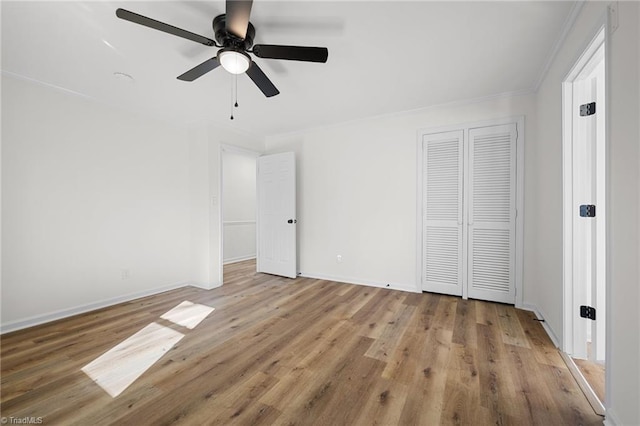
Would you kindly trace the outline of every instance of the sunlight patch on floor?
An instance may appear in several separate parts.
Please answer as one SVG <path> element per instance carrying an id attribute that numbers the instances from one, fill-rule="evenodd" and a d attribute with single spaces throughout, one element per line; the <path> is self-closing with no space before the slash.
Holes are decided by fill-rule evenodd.
<path id="1" fill-rule="evenodd" d="M 114 398 L 120 394 L 168 351 L 180 340 L 185 336 L 183 334 L 154 322 L 144 328 L 82 368 L 82 371 Z"/>
<path id="2" fill-rule="evenodd" d="M 113 398 L 118 396 L 156 362 L 178 342 L 183 338 L 184 334 L 162 325 L 153 322 L 85 366 L 81 370 Z M 214 308 L 188 301 L 184 301 L 159 317 L 191 330 L 194 328 L 212 312 Z"/>
<path id="3" fill-rule="evenodd" d="M 175 307 L 161 316 L 161 318 L 190 329 L 194 328 L 212 312 L 214 308 L 205 305 L 197 304 L 188 301 L 184 301 Z"/>

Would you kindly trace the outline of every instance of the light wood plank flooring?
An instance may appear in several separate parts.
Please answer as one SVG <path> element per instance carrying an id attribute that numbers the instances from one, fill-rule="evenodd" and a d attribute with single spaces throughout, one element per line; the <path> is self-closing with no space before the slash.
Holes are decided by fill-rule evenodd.
<path id="1" fill-rule="evenodd" d="M 548 337 L 531 313 L 504 305 L 431 294 L 417 294 L 309 279 L 291 280 L 253 272 L 256 265 L 250 261 L 225 267 L 225 286 L 209 291 L 188 287 L 1 336 L 1 416 L 9 417 L 42 416 L 43 424 L 56 425 L 206 425 L 590 425 L 601 424 Z M 112 397 L 80 369 L 154 322 L 184 334 L 160 359 L 116 397 Z M 191 330 L 159 317 L 185 300 L 216 308 Z M 114 361 L 114 371 L 125 369 Z"/>

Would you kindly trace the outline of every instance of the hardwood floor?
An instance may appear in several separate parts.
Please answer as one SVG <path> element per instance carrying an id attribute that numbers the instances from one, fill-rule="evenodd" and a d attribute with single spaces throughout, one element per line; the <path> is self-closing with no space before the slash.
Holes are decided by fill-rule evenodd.
<path id="1" fill-rule="evenodd" d="M 43 424 L 58 425 L 169 425 L 272 425 L 595 425 L 601 423 L 533 314 L 504 305 L 431 294 L 417 294 L 309 279 L 293 280 L 255 273 L 253 261 L 225 266 L 225 286 L 209 291 L 188 287 L 1 336 L 1 415 L 8 418 L 41 417 Z M 169 342 L 163 356 L 114 398 L 81 369 L 153 323 L 184 335 L 176 342 Z M 185 300 L 216 309 L 191 329 L 160 317 Z M 127 373 L 126 352 L 119 359 L 111 352 L 114 375 Z"/>

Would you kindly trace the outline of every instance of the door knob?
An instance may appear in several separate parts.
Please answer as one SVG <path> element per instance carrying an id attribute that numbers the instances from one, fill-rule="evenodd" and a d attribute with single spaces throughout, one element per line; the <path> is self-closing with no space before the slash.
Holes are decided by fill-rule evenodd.
<path id="1" fill-rule="evenodd" d="M 291 219 L 290 219 L 286 222 L 290 224 L 297 223 L 297 220 Z"/>

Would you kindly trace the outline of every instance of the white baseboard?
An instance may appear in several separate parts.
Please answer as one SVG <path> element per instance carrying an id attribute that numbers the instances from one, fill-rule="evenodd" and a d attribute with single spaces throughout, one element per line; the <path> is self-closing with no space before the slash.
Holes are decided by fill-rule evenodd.
<path id="1" fill-rule="evenodd" d="M 223 265 L 231 264 L 240 262 L 253 259 L 256 259 L 256 255 L 254 252 L 254 254 L 243 256 L 236 257 L 228 259 L 223 259 Z"/>
<path id="2" fill-rule="evenodd" d="M 52 312 L 6 323 L 0 325 L 0 334 L 2 334 L 27 328 L 84 313 L 106 307 L 140 298 L 191 285 L 191 283 L 186 281 L 181 281 L 169 285 L 139 292 L 132 293 L 70 308 Z"/>
<path id="3" fill-rule="evenodd" d="M 210 283 L 210 282 L 201 283 L 203 282 L 189 282 L 188 285 L 199 288 L 205 290 L 211 290 L 222 286 L 221 282 Z"/>
<path id="4" fill-rule="evenodd" d="M 322 274 L 304 272 L 300 272 L 299 276 L 307 278 L 318 279 L 342 283 L 360 285 L 372 287 L 384 288 L 416 293 L 421 293 L 421 291 L 410 285 L 394 283 L 389 283 L 365 280 L 360 279 Z"/>
<path id="5" fill-rule="evenodd" d="M 540 321 L 545 331 L 554 344 L 557 348 L 561 349 L 560 340 L 556 334 L 550 326 L 546 323 L 544 314 L 542 313 L 536 305 L 525 303 L 518 307 L 518 308 L 526 310 L 533 312 Z"/>

